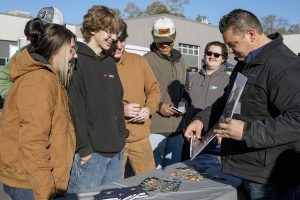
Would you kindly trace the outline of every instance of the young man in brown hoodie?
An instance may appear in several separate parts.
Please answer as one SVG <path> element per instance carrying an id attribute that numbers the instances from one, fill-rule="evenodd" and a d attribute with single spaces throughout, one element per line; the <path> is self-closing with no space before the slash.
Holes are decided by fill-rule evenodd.
<path id="1" fill-rule="evenodd" d="M 150 129 L 150 115 L 156 112 L 158 108 L 160 96 L 160 87 L 151 68 L 145 59 L 141 56 L 131 53 L 125 51 L 125 41 L 128 36 L 127 31 L 127 24 L 121 19 L 121 28 L 120 33 L 116 41 L 112 46 L 110 53 L 116 62 L 118 71 L 124 91 L 124 111 L 126 119 L 126 127 L 129 131 L 129 136 L 126 141 L 123 164 L 123 174 L 128 177 L 128 172 L 125 172 L 125 167 L 128 159 L 133 170 L 136 175 L 150 171 L 155 170 L 155 164 L 152 150 L 149 139 Z"/>

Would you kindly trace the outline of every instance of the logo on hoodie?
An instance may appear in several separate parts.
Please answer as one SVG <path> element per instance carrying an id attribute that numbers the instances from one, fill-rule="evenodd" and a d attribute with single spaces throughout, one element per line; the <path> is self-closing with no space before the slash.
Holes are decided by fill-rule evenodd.
<path id="1" fill-rule="evenodd" d="M 209 86 L 209 88 L 207 89 L 211 90 L 215 90 L 219 87 L 215 86 Z"/>
<path id="2" fill-rule="evenodd" d="M 114 75 L 112 74 L 104 74 L 103 77 L 104 75 L 104 79 L 113 78 L 114 78 Z"/>

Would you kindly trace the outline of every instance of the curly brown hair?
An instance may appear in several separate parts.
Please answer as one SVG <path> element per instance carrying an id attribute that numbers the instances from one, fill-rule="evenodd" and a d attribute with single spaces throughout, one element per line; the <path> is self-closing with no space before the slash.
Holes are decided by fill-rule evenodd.
<path id="1" fill-rule="evenodd" d="M 87 44 L 90 40 L 92 35 L 91 32 L 97 32 L 101 30 L 112 33 L 118 33 L 120 28 L 120 19 L 118 14 L 113 10 L 105 6 L 98 6 L 96 5 L 89 9 L 87 14 L 85 15 L 84 16 L 81 31 L 85 41 Z"/>

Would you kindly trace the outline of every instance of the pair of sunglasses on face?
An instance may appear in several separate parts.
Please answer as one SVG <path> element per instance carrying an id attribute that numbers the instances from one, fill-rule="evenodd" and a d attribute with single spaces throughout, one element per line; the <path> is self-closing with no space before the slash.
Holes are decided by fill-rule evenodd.
<path id="1" fill-rule="evenodd" d="M 222 54 L 216 53 L 209 51 L 208 51 L 204 54 L 207 56 L 212 56 L 216 58 L 220 58 L 218 57 L 222 56 Z"/>
<path id="2" fill-rule="evenodd" d="M 174 43 L 172 42 L 159 42 L 161 43 L 157 43 L 157 45 L 161 46 L 168 45 L 166 46 L 170 46 Z"/>

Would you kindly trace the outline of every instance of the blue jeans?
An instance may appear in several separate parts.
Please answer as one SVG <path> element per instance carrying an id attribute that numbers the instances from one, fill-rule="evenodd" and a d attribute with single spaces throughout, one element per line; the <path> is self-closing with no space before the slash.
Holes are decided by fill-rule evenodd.
<path id="1" fill-rule="evenodd" d="M 120 180 L 122 177 L 122 163 L 124 151 L 124 150 L 112 157 L 106 157 L 98 153 L 93 153 L 90 160 L 80 166 L 80 157 L 78 153 L 75 154 L 75 156 L 72 169 L 67 192 L 68 194 L 85 192 L 87 190 L 95 188 L 101 185 L 108 184 L 112 182 Z"/>
<path id="2" fill-rule="evenodd" d="M 249 199 L 254 200 L 299 200 L 300 198 L 300 185 L 294 186 L 284 186 L 278 185 L 262 184 L 242 179 L 242 184 L 246 192 Z"/>
<path id="3" fill-rule="evenodd" d="M 11 187 L 7 185 L 3 184 L 3 188 L 5 192 L 6 193 L 10 196 L 12 200 L 34 200 L 34 198 L 33 191 L 30 189 L 17 188 Z"/>
<path id="4" fill-rule="evenodd" d="M 159 169 L 167 166 L 181 161 L 181 157 L 182 147 L 183 141 L 182 134 L 179 134 L 174 136 L 170 136 L 166 137 L 158 133 L 158 134 L 154 133 L 150 133 L 150 144 L 151 144 L 157 169 Z"/>

